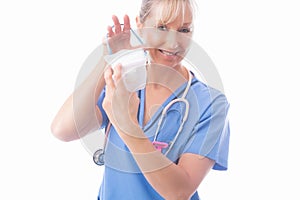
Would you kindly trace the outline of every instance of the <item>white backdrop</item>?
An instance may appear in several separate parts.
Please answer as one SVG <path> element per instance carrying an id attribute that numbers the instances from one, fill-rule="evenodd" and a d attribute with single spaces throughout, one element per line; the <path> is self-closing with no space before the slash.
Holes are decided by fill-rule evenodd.
<path id="1" fill-rule="evenodd" d="M 0 155 L 1 161 L 0 182 L 1 186 L 0 199 L 80 199 L 91 200 L 96 199 L 103 169 L 96 166 L 80 141 L 65 143 L 58 140 L 51 135 L 50 128 L 51 121 L 65 99 L 73 90 L 76 78 L 82 64 L 89 54 L 100 44 L 107 25 L 111 23 L 111 15 L 116 14 L 121 17 L 126 13 L 131 16 L 132 22 L 138 8 L 139 0 L 121 1 L 117 0 L 103 1 L 98 0 L 28 1 L 16 0 L 12 1 L 0 1 L 0 90 L 1 94 L 0 113 L 1 124 Z M 222 78 L 226 94 L 231 104 L 230 112 L 231 134 L 229 168 L 227 172 L 211 171 L 199 189 L 203 200 L 226 199 L 300 199 L 297 184 L 299 177 L 299 145 L 296 136 L 299 132 L 299 102 L 300 102 L 298 73 L 300 65 L 299 56 L 300 48 L 299 7 L 296 0 L 262 0 L 242 1 L 200 0 L 195 39 L 213 60 Z"/>

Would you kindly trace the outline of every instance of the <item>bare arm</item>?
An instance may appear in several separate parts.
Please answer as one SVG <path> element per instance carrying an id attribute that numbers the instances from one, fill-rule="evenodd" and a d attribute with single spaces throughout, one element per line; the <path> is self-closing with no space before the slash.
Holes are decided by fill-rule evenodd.
<path id="1" fill-rule="evenodd" d="M 188 153 L 182 155 L 177 165 L 173 163 L 166 157 L 154 148 L 151 142 L 146 138 L 143 139 L 144 135 L 141 129 L 134 128 L 132 133 L 136 136 L 140 135 L 140 138 L 133 137 L 125 133 L 121 130 L 117 131 L 130 150 L 139 167 L 147 180 L 160 195 L 166 199 L 175 200 L 188 200 L 194 194 L 198 187 L 214 164 L 214 161 L 199 155 Z"/>
<path id="2" fill-rule="evenodd" d="M 103 57 L 108 54 L 105 40 L 102 49 L 103 55 L 95 68 L 82 84 L 69 96 L 53 120 L 51 127 L 52 133 L 58 138 L 64 141 L 71 141 L 82 137 L 92 131 L 97 129 L 102 122 L 102 116 L 100 110 L 96 104 L 99 96 L 105 85 L 104 76 L 104 69 L 106 65 Z M 107 27 L 110 47 L 113 53 L 117 52 L 122 49 L 131 49 L 130 40 L 130 22 L 129 18 L 126 14 L 124 17 L 124 26 L 123 31 L 117 16 L 112 16 L 115 28 L 115 33 L 112 29 L 112 26 Z"/>
<path id="3" fill-rule="evenodd" d="M 98 63 L 87 78 L 74 91 L 67 99 L 62 106 L 56 115 L 51 125 L 51 130 L 54 136 L 63 141 L 70 141 L 78 139 L 82 137 L 92 131 L 97 129 L 102 122 L 102 116 L 100 111 L 97 105 L 97 101 L 100 94 L 104 87 L 105 83 L 103 76 L 104 70 L 106 64 L 102 56 Z M 102 45 L 102 55 L 106 54 L 105 53 L 106 47 Z"/>

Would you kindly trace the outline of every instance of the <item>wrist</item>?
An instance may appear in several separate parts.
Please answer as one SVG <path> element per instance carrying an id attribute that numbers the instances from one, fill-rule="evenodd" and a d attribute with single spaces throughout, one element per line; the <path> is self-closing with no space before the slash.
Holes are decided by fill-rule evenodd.
<path id="1" fill-rule="evenodd" d="M 148 139 L 145 135 L 143 131 L 140 127 L 138 123 L 139 122 L 131 122 L 133 123 L 129 123 L 125 126 L 119 126 L 117 127 L 117 131 L 123 139 L 136 139 L 134 140 Z"/>
<path id="2" fill-rule="evenodd" d="M 103 37 L 102 39 L 102 43 L 101 47 L 102 47 L 103 56 L 109 55 L 109 49 L 106 37 Z"/>

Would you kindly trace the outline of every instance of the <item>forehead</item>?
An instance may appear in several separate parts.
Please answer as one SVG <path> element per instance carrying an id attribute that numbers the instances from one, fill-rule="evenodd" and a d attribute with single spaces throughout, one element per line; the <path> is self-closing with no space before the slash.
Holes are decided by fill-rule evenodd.
<path id="1" fill-rule="evenodd" d="M 181 25 L 189 23 L 189 24 L 192 23 L 193 19 L 193 10 L 189 2 L 190 1 L 168 1 L 162 0 L 164 1 L 157 1 L 157 4 L 153 5 L 152 6 L 148 19 L 157 24 L 159 23 L 168 24 L 173 23 L 177 23 Z"/>

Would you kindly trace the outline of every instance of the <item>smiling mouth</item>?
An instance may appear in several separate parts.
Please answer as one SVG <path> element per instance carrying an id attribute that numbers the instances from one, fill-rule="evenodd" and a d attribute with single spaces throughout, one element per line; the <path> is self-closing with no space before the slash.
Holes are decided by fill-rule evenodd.
<path id="1" fill-rule="evenodd" d="M 173 52 L 167 51 L 160 49 L 158 50 L 163 54 L 167 56 L 175 56 L 179 53 L 177 52 Z"/>

